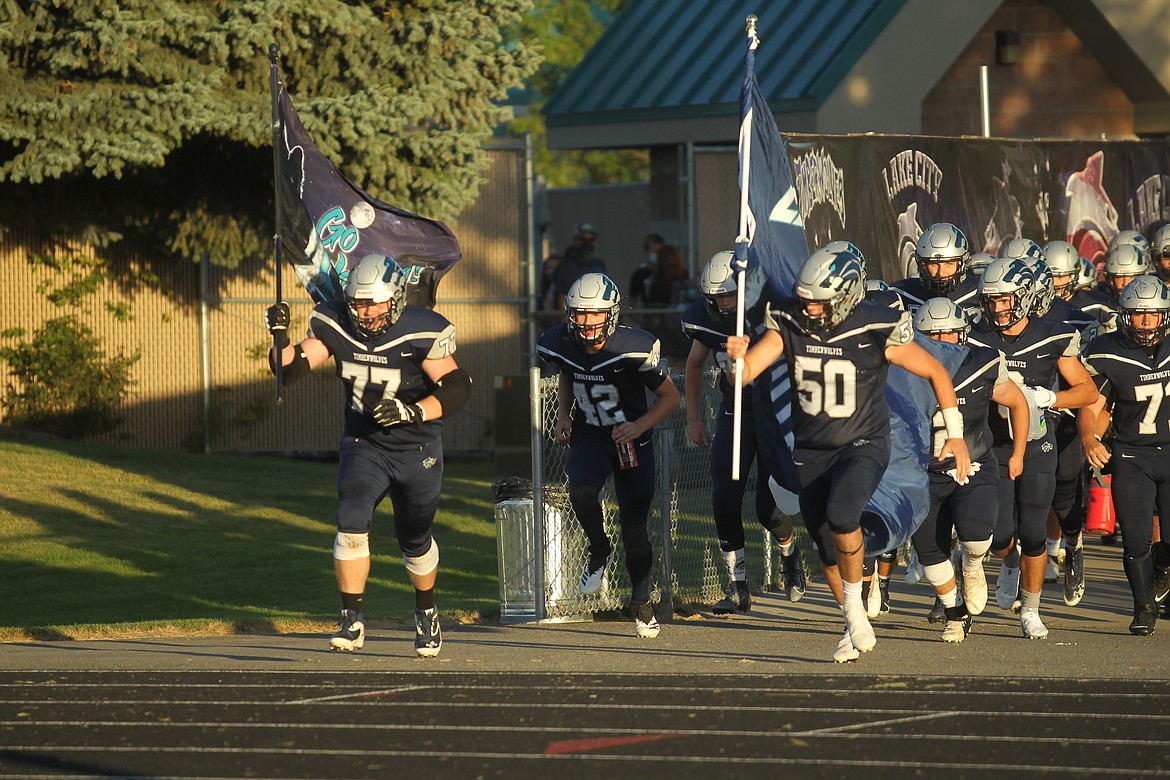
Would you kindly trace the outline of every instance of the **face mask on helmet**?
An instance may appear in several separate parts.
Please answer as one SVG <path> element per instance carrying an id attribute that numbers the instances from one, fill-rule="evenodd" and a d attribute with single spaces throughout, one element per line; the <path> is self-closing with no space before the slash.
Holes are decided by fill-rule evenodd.
<path id="1" fill-rule="evenodd" d="M 1075 284 L 1077 290 L 1092 290 L 1099 284 L 1097 267 L 1087 258 L 1082 257 L 1079 265 Z"/>
<path id="2" fill-rule="evenodd" d="M 834 241 L 816 251 L 803 265 L 794 289 L 796 299 L 795 314 L 798 322 L 807 332 L 818 333 L 833 330 L 849 316 L 863 298 L 866 286 L 865 260 L 859 249 L 848 241 Z"/>
<path id="3" fill-rule="evenodd" d="M 599 273 L 588 273 L 579 278 L 570 288 L 565 302 L 569 333 L 578 344 L 588 347 L 602 344 L 610 338 L 617 329 L 620 307 L 620 294 L 617 287 L 607 275 Z"/>
<path id="4" fill-rule="evenodd" d="M 1001 257 L 992 262 L 985 270 L 980 279 L 979 294 L 986 320 L 990 326 L 999 331 L 1010 329 L 1028 315 L 1032 306 L 1032 291 L 1035 279 L 1031 264 L 1025 259 Z"/>
<path id="5" fill-rule="evenodd" d="M 1075 247 L 1063 240 L 1053 240 L 1043 246 L 1044 260 L 1050 269 L 1053 276 L 1054 295 L 1065 300 L 1070 299 L 1076 290 L 1076 281 L 1080 266 L 1081 257 Z"/>
<path id="6" fill-rule="evenodd" d="M 950 223 L 936 223 L 928 227 L 922 234 L 916 244 L 915 250 L 920 282 L 933 295 L 946 295 L 958 285 L 965 273 L 970 256 L 969 247 L 966 237 L 957 227 Z"/>
<path id="7" fill-rule="evenodd" d="M 1118 323 L 1123 332 L 1140 347 L 1154 346 L 1164 340 L 1170 327 L 1170 288 L 1155 275 L 1143 275 L 1135 278 L 1126 286 L 1119 299 Z"/>
<path id="8" fill-rule="evenodd" d="M 382 255 L 368 255 L 361 258 L 348 275 L 345 286 L 347 309 L 351 324 L 359 336 L 366 339 L 378 336 L 389 330 L 398 320 L 404 305 L 406 283 L 404 271 L 391 257 Z"/>
<path id="9" fill-rule="evenodd" d="M 727 249 L 714 254 L 704 268 L 700 276 L 699 289 L 702 296 L 708 313 L 714 321 L 725 323 L 732 322 L 736 317 L 737 282 L 732 263 L 735 254 Z M 727 307 L 726 302 L 732 303 Z M 720 305 L 722 299 L 724 306 Z"/>
<path id="10" fill-rule="evenodd" d="M 941 340 L 942 335 L 951 333 L 956 334 L 956 343 L 965 344 L 971 329 L 969 320 L 963 308 L 958 304 L 945 297 L 936 297 L 928 300 L 920 306 L 914 317 L 913 323 L 916 331 L 929 337 Z"/>

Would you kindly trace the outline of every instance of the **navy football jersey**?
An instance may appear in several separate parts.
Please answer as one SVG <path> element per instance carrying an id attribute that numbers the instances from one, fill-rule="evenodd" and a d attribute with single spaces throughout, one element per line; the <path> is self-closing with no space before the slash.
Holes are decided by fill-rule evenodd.
<path id="1" fill-rule="evenodd" d="M 1003 355 L 997 350 L 976 346 L 970 346 L 967 354 L 952 376 L 959 409 L 963 417 L 965 442 L 972 462 L 981 460 L 992 447 L 992 436 L 988 423 L 988 413 L 992 394 L 996 387 L 1010 380 Z M 941 462 L 937 459 L 947 438 L 945 424 L 940 410 L 936 409 L 932 422 L 932 458 L 928 470 L 940 472 L 955 468 L 953 456 Z"/>
<path id="2" fill-rule="evenodd" d="M 655 391 L 669 377 L 660 367 L 660 344 L 657 338 L 645 330 L 620 325 L 597 354 L 588 354 L 570 334 L 568 324 L 562 323 L 544 331 L 538 342 L 538 353 L 543 360 L 557 365 L 560 371 L 567 372 L 573 381 L 573 392 L 576 403 L 574 422 L 605 429 L 641 417 L 648 409 L 646 390 Z"/>
<path id="3" fill-rule="evenodd" d="M 1055 319 L 1071 326 L 1079 332 L 1084 331 L 1087 327 L 1099 323 L 1095 316 L 1060 298 L 1055 298 L 1051 307 L 1045 318 Z"/>
<path id="4" fill-rule="evenodd" d="M 769 308 L 766 318 L 767 327 L 779 331 L 784 341 L 784 352 L 795 392 L 793 402 L 793 433 L 797 447 L 822 450 L 837 449 L 863 439 L 889 437 L 889 409 L 885 399 L 885 388 L 889 365 L 885 353 L 886 347 L 905 344 L 914 339 L 910 314 L 863 301 L 835 330 L 822 336 L 806 332 L 788 310 Z"/>
<path id="5" fill-rule="evenodd" d="M 683 314 L 681 324 L 683 332 L 691 339 L 698 342 L 710 350 L 715 363 L 720 370 L 719 387 L 724 408 L 731 409 L 734 404 L 734 383 L 729 380 L 728 373 L 731 362 L 727 355 L 727 337 L 735 333 L 736 321 L 725 322 L 713 319 L 704 300 L 699 300 L 692 303 Z M 755 339 L 762 330 L 745 322 L 745 331 Z M 742 394 L 742 403 L 744 408 L 749 407 L 753 399 L 750 391 Z M 753 386 L 755 382 L 744 385 L 745 389 Z"/>
<path id="6" fill-rule="evenodd" d="M 969 344 L 1000 350 L 1004 356 L 1009 376 L 1019 384 L 1052 389 L 1056 389 L 1059 376 L 1058 363 L 1061 357 L 1078 357 L 1079 335 L 1076 329 L 1057 318 L 1030 318 L 1024 332 L 1017 336 L 1007 336 L 981 322 L 973 328 L 969 338 Z M 1008 409 L 997 405 L 988 417 L 996 447 L 1010 444 L 1012 439 L 1010 431 Z"/>
<path id="7" fill-rule="evenodd" d="M 1112 404 L 1112 425 L 1116 442 L 1134 446 L 1164 446 L 1170 443 L 1170 340 L 1163 340 L 1152 357 L 1119 331 L 1099 336 L 1088 345 L 1082 360 L 1102 392 Z"/>
<path id="8" fill-rule="evenodd" d="M 442 420 L 386 427 L 379 425 L 372 416 L 373 409 L 382 400 L 396 397 L 409 406 L 432 394 L 436 386 L 423 371 L 422 364 L 425 359 L 441 359 L 455 353 L 455 328 L 445 317 L 429 309 L 408 305 L 397 320 L 385 333 L 366 341 L 353 336 L 343 303 L 325 302 L 315 306 L 309 321 L 309 335 L 325 344 L 334 360 L 337 374 L 346 387 L 345 435 L 364 438 L 378 444 L 391 446 L 424 444 L 437 438 L 441 434 Z"/>
<path id="9" fill-rule="evenodd" d="M 981 303 L 977 294 L 979 280 L 977 276 L 968 272 L 946 297 L 959 305 L 964 309 L 973 324 L 982 317 Z M 890 284 L 890 289 L 902 298 L 903 308 L 913 316 L 921 305 L 933 297 L 940 297 L 928 291 L 917 276 L 896 281 Z"/>
<path id="10" fill-rule="evenodd" d="M 1116 303 L 1107 295 L 1097 290 L 1087 290 L 1083 289 L 1075 292 L 1069 301 L 1070 304 L 1096 319 L 1104 328 L 1101 332 L 1108 332 L 1115 329 L 1117 313 Z"/>

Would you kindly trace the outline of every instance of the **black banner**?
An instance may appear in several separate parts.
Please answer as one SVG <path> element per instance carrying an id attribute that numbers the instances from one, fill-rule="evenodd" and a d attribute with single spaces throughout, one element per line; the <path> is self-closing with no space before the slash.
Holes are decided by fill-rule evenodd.
<path id="1" fill-rule="evenodd" d="M 917 274 L 912 249 L 924 229 L 934 222 L 951 222 L 966 233 L 973 252 L 995 253 L 1012 238 L 1028 237 L 1040 244 L 1059 238 L 1071 242 L 1081 254 L 1101 266 L 1109 240 L 1121 230 L 1135 229 L 1150 237 L 1170 219 L 1170 144 L 1160 141 L 1051 141 L 911 136 L 790 136 L 786 138 L 810 251 L 836 238 L 851 240 L 867 255 L 871 276 L 891 281 Z"/>

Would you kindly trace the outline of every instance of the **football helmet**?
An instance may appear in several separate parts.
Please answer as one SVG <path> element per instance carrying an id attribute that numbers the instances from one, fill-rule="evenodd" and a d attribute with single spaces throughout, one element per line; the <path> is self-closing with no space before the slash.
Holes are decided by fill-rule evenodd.
<path id="1" fill-rule="evenodd" d="M 1170 327 L 1170 288 L 1158 277 L 1151 274 L 1137 276 L 1125 287 L 1119 298 L 1119 308 L 1118 321 L 1121 330 L 1140 347 L 1148 347 L 1158 344 L 1165 338 Z M 1133 321 L 1134 315 L 1144 313 L 1160 315 L 1158 324 L 1152 328 L 1138 330 Z"/>
<path id="2" fill-rule="evenodd" d="M 592 346 L 603 343 L 613 335 L 617 328 L 620 309 L 620 294 L 617 286 L 606 274 L 593 272 L 582 275 L 569 289 L 565 303 L 568 325 L 571 336 L 582 346 Z M 603 312 L 606 318 L 597 326 L 580 324 L 575 320 L 579 314 Z"/>
<path id="3" fill-rule="evenodd" d="M 1075 247 L 1063 240 L 1053 240 L 1044 245 L 1042 249 L 1045 261 L 1050 269 L 1054 279 L 1054 287 L 1056 295 L 1066 300 L 1070 298 L 1077 288 L 1077 276 L 1079 272 L 1081 258 Z"/>
<path id="4" fill-rule="evenodd" d="M 797 320 L 808 333 L 832 331 L 850 315 L 864 296 L 866 288 L 865 258 L 857 247 L 848 241 L 832 241 L 812 254 L 804 263 L 794 287 Z M 819 314 L 813 315 L 808 312 L 808 303 L 824 304 Z"/>
<path id="5" fill-rule="evenodd" d="M 1031 239 L 1027 238 L 1015 238 L 1008 242 L 1005 246 L 1001 248 L 1000 257 L 1017 258 L 1025 259 L 1034 265 L 1037 260 L 1042 260 L 1044 256 L 1043 251 L 1039 245 Z"/>
<path id="6" fill-rule="evenodd" d="M 969 243 L 963 232 L 951 223 L 941 222 L 928 226 L 917 241 L 915 249 L 919 278 L 924 287 L 934 295 L 946 295 L 958 285 L 966 272 L 970 255 Z M 929 262 L 935 263 L 953 261 L 959 263 L 954 273 L 944 277 L 934 277 L 928 274 L 924 265 Z"/>
<path id="7" fill-rule="evenodd" d="M 1035 278 L 1031 313 L 1038 317 L 1043 317 L 1049 312 L 1056 297 L 1056 291 L 1053 273 L 1047 263 L 1042 259 L 1033 264 L 1032 268 Z"/>
<path id="8" fill-rule="evenodd" d="M 1091 290 L 1096 288 L 1099 283 L 1098 271 L 1093 262 L 1083 256 L 1081 256 L 1075 284 L 1077 290 Z"/>
<path id="9" fill-rule="evenodd" d="M 1035 281 L 1035 277 L 1031 262 L 1023 258 L 1000 257 L 987 266 L 980 279 L 978 292 L 984 311 L 984 318 L 990 326 L 999 331 L 1007 330 L 1025 318 L 1032 308 L 1032 293 Z M 995 300 L 1011 296 L 1013 302 L 1008 310 L 1006 321 L 1000 322 L 995 309 Z"/>
<path id="10" fill-rule="evenodd" d="M 1114 247 L 1107 252 L 1104 265 L 1104 271 L 1110 292 L 1116 300 L 1119 295 L 1114 279 L 1135 277 L 1151 273 L 1151 267 L 1148 254 L 1135 244 L 1128 244 L 1122 243 Z"/>
<path id="11" fill-rule="evenodd" d="M 936 297 L 928 300 L 919 307 L 914 317 L 913 324 L 916 331 L 928 336 L 933 334 L 955 332 L 959 333 L 959 343 L 966 343 L 971 327 L 970 322 L 964 309 L 958 304 L 945 297 Z"/>
<path id="12" fill-rule="evenodd" d="M 374 254 L 362 257 L 349 272 L 344 289 L 350 321 L 359 336 L 367 339 L 376 337 L 386 332 L 397 322 L 405 306 L 407 283 L 405 272 L 391 256 Z M 358 305 L 362 303 L 362 310 L 368 309 L 368 304 L 378 304 L 389 303 L 388 307 L 376 313 L 365 311 L 359 312 Z"/>
<path id="13" fill-rule="evenodd" d="M 1128 245 L 1134 246 L 1149 258 L 1151 245 L 1149 240 L 1137 230 L 1123 230 L 1118 233 L 1109 241 L 1108 250 L 1112 250 L 1119 246 Z"/>
<path id="14" fill-rule="evenodd" d="M 987 266 L 996 259 L 995 255 L 984 252 L 972 254 L 968 262 L 968 267 L 971 273 L 980 277 Z"/>
<path id="15" fill-rule="evenodd" d="M 700 276 L 699 289 L 709 314 L 714 321 L 726 323 L 736 320 L 736 307 L 722 311 L 717 303 L 716 297 L 737 293 L 736 275 L 733 264 L 734 260 L 734 252 L 724 249 L 712 256 L 705 266 Z"/>
<path id="16" fill-rule="evenodd" d="M 1159 229 L 1151 245 L 1151 260 L 1157 260 L 1158 258 L 1170 256 L 1170 223 Z"/>

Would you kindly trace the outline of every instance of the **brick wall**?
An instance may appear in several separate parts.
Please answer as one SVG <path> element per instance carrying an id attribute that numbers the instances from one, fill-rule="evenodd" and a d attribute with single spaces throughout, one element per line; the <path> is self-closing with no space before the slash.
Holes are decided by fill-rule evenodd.
<path id="1" fill-rule="evenodd" d="M 1048 3 L 1041 0 L 1006 0 L 928 95 L 922 106 L 922 132 L 934 135 L 980 135 L 979 67 L 988 64 L 992 135 L 1003 137 L 1071 136 L 1075 137 L 1134 136 L 1133 104 Z M 1020 35 L 1020 58 L 1016 65 L 995 65 L 995 34 L 996 30 L 1017 30 Z"/>

